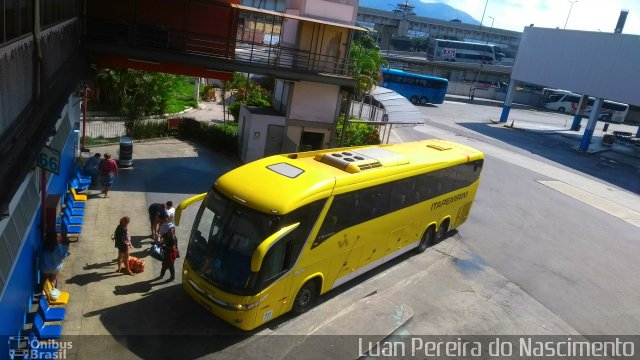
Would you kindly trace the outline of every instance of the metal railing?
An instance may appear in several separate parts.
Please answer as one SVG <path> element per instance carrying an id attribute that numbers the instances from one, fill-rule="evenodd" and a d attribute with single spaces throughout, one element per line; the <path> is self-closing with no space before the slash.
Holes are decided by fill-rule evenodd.
<path id="1" fill-rule="evenodd" d="M 86 120 L 86 129 L 84 129 L 82 121 L 80 124 L 80 134 L 85 134 L 86 138 L 85 142 L 88 146 L 114 143 L 118 142 L 121 136 L 127 136 L 135 138 L 139 138 L 144 137 L 144 132 L 149 132 L 148 127 L 152 125 L 168 129 L 167 119 L 147 119 L 145 120 L 138 120 L 134 122 L 129 122 L 122 120 Z"/>
<path id="2" fill-rule="evenodd" d="M 294 48 L 282 47 L 279 43 L 273 44 L 266 44 L 261 42 L 212 36 L 207 34 L 181 31 L 160 26 L 133 23 L 96 17 L 85 17 L 83 33 L 84 40 L 127 47 L 155 49 L 176 53 L 187 53 L 219 58 L 240 63 L 246 63 L 283 69 L 293 69 L 297 71 L 326 74 L 351 77 L 348 67 L 348 56 L 344 55 L 321 53 Z"/>

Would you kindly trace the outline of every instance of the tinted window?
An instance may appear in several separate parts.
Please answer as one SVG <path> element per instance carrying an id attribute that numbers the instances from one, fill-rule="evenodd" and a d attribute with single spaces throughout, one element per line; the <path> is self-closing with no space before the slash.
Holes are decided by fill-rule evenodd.
<path id="1" fill-rule="evenodd" d="M 334 234 L 353 225 L 355 218 L 352 214 L 358 206 L 359 202 L 359 198 L 355 192 L 335 196 L 331 206 L 326 215 L 317 237 L 313 245 L 315 247 Z"/>
<path id="2" fill-rule="evenodd" d="M 391 184 L 391 190 L 389 202 L 389 212 L 395 211 L 414 204 L 419 201 L 418 197 L 418 193 L 416 189 L 417 177 L 412 177 L 412 178 L 396 181 Z"/>

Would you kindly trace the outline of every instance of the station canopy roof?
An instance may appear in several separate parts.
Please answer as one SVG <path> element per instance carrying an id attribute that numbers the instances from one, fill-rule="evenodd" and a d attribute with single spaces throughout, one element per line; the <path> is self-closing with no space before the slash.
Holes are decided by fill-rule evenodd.
<path id="1" fill-rule="evenodd" d="M 377 86 L 371 90 L 370 95 L 385 108 L 388 118 L 388 123 L 409 124 L 420 124 L 424 123 L 424 116 L 409 100 L 392 90 Z"/>

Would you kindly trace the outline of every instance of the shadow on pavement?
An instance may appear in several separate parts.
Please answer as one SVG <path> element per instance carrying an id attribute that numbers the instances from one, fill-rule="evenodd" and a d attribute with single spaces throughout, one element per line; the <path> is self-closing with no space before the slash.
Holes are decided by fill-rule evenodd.
<path id="1" fill-rule="evenodd" d="M 638 170 L 634 166 L 610 159 L 598 153 L 594 154 L 582 154 L 571 148 L 578 145 L 580 140 L 569 139 L 555 133 L 503 128 L 481 123 L 458 123 L 458 125 L 509 144 L 565 166 L 569 168 L 608 182 L 619 187 L 640 195 L 640 180 L 638 176 Z M 640 163 L 638 159 L 630 159 L 630 163 L 634 161 Z"/>
<path id="2" fill-rule="evenodd" d="M 99 316 L 102 323 L 116 341 L 140 358 L 147 359 L 196 359 L 219 351 L 253 335 L 256 332 L 245 332 L 225 323 L 208 312 L 198 304 L 191 300 L 178 284 L 156 290 L 152 288 L 167 281 L 154 282 L 155 279 L 122 286 L 116 286 L 115 295 L 123 295 L 131 293 L 150 293 L 140 299 L 97 311 L 85 313 L 84 317 Z M 92 342 L 92 349 L 82 349 L 82 355 L 103 354 L 113 347 L 108 341 L 101 344 Z"/>
<path id="3" fill-rule="evenodd" d="M 112 270 L 108 271 L 110 272 L 105 272 L 101 273 L 95 272 L 79 274 L 73 276 L 65 281 L 65 283 L 70 284 L 75 284 L 81 286 L 85 286 L 89 284 L 113 277 L 121 276 L 121 274 L 117 273 Z M 115 263 L 110 265 L 113 269 Z"/>

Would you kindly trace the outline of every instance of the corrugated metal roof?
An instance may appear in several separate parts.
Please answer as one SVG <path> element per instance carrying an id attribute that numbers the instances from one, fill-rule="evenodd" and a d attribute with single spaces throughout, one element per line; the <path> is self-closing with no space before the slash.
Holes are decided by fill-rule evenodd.
<path id="1" fill-rule="evenodd" d="M 424 123 L 424 116 L 409 100 L 392 90 L 377 86 L 371 90 L 370 95 L 376 100 L 380 102 L 385 109 L 388 116 L 388 122 L 393 123 L 421 124 Z"/>

